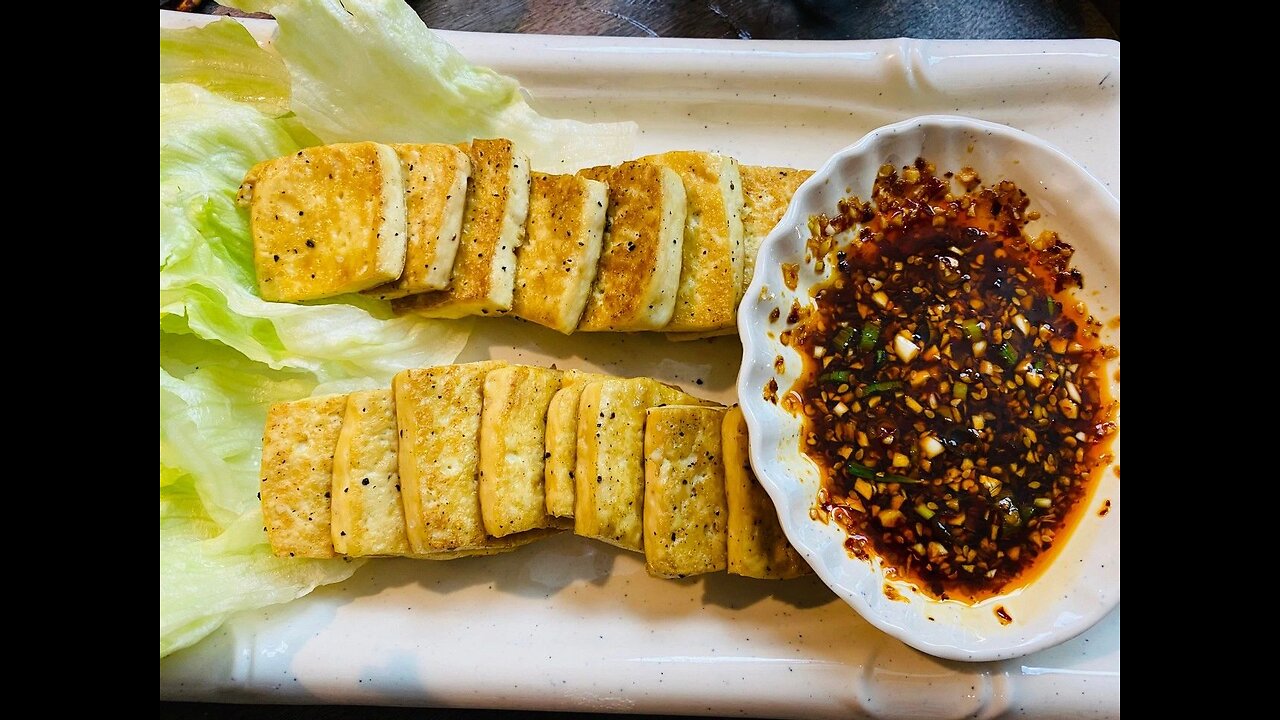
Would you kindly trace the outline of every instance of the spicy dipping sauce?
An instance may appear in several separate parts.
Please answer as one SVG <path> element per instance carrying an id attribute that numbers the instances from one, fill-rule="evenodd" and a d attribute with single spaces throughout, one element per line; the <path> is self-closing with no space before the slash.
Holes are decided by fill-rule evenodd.
<path id="1" fill-rule="evenodd" d="M 875 553 L 898 573 L 937 597 L 975 601 L 994 594 L 1026 574 L 1064 534 L 1070 518 L 1110 459 L 1105 451 L 1114 432 L 1116 407 L 1107 392 L 1104 362 L 1117 352 L 1098 342 L 1099 324 L 1066 291 L 1081 284 L 1080 274 L 1068 267 L 1073 250 L 1050 231 L 1028 239 L 1024 224 L 1035 219 L 1026 194 L 1007 180 L 985 188 L 971 168 L 939 177 L 925 160 L 899 170 L 882 166 L 869 203 L 846 198 L 835 217 L 817 216 L 810 221 L 812 256 L 835 264 L 832 278 L 814 289 L 814 309 L 798 316 L 784 339 L 805 357 L 806 369 L 783 404 L 803 416 L 802 449 L 821 467 L 824 479 L 819 508 L 848 532 L 847 549 L 862 559 Z M 856 240 L 846 247 L 834 247 L 836 236 L 856 228 Z"/>

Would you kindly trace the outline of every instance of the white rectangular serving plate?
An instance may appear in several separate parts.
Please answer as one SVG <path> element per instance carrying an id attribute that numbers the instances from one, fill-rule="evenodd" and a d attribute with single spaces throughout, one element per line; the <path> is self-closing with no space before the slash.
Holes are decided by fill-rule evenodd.
<path id="1" fill-rule="evenodd" d="M 568 534 L 501 556 L 444 562 L 372 560 L 349 581 L 322 589 L 291 603 L 237 616 L 205 641 L 160 661 L 160 699 L 285 703 L 343 703 L 819 718 L 1120 717 L 1120 615 L 1118 609 L 1087 633 L 1056 648 L 1014 661 L 978 665 L 941 661 L 913 650 L 874 629 L 814 578 L 774 583 L 720 574 L 678 581 L 648 578 L 642 556 Z M 588 120 L 635 120 L 641 127 L 636 154 L 683 148 L 723 151 L 747 163 L 812 168 L 874 127 L 921 113 L 955 113 L 1003 123 L 1040 135 L 1076 158 L 1120 196 L 1120 47 L 1112 41 L 913 41 L 794 42 L 496 35 L 446 32 L 441 34 L 473 61 L 519 78 L 542 113 Z M 732 403 L 741 347 L 735 337 L 673 344 L 659 335 L 561 335 L 516 320 L 480 320 L 460 361 L 489 357 L 658 377 L 715 400 Z M 192 19 L 161 12 L 161 26 L 191 25 Z"/>

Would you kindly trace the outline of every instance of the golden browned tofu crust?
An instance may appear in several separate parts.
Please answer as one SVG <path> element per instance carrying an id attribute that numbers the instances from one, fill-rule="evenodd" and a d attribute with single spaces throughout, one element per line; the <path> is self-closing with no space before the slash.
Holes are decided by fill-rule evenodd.
<path id="1" fill-rule="evenodd" d="M 595 282 L 578 329 L 582 331 L 639 331 L 660 329 L 668 323 L 675 303 L 680 273 L 681 247 L 686 208 L 685 190 L 677 175 L 669 169 L 647 163 L 627 162 L 615 167 L 598 167 L 579 171 L 580 176 L 606 183 L 610 191 L 603 246 Z"/>
<path id="2" fill-rule="evenodd" d="M 813 171 L 782 167 L 750 166 L 743 165 L 740 169 L 744 201 L 743 223 L 744 227 L 744 274 L 742 287 L 744 292 L 753 277 L 756 257 L 762 243 L 782 218 L 794 194 L 801 184 L 812 175 Z"/>
<path id="3" fill-rule="evenodd" d="M 575 493 L 575 467 L 577 452 L 577 433 L 579 404 L 583 389 L 590 382 L 612 379 L 610 376 L 576 370 L 567 370 L 562 376 L 560 389 L 553 397 L 547 411 L 546 434 L 545 489 L 547 511 L 553 516 L 572 519 Z"/>
<path id="4" fill-rule="evenodd" d="M 574 530 L 576 534 L 597 539 L 637 552 L 643 552 L 642 517 L 644 498 L 644 437 L 645 413 L 649 408 L 669 404 L 700 404 L 704 402 L 676 388 L 649 378 L 635 378 L 625 380 L 617 379 L 587 383 L 579 402 L 575 480 Z"/>
<path id="5" fill-rule="evenodd" d="M 608 201 L 608 189 L 606 184 L 574 175 L 532 174 L 526 239 L 517 252 L 513 315 L 567 334 L 575 330 L 581 318 L 597 273 Z"/>
<path id="6" fill-rule="evenodd" d="M 721 428 L 724 409 L 702 406 L 668 406 L 648 409 L 645 431 L 644 548 L 648 573 L 658 577 L 683 577 L 725 569 L 728 516 L 725 495 L 725 470 L 721 444 Z"/>
<path id="7" fill-rule="evenodd" d="M 400 556 L 409 552 L 401 493 L 398 464 L 398 438 L 393 395 L 390 389 L 352 392 L 348 397 L 342 427 L 335 449 L 332 479 L 332 541 L 336 553 L 352 556 Z"/>
<path id="8" fill-rule="evenodd" d="M 393 305 L 398 311 L 415 313 L 429 317 L 456 318 L 471 315 L 499 316 L 511 310 L 513 299 L 516 249 L 523 240 L 528 209 L 530 172 L 527 158 L 506 139 L 477 140 L 460 146 L 470 158 L 472 173 L 467 195 L 461 234 L 449 289 L 414 295 L 394 301 Z"/>
<path id="9" fill-rule="evenodd" d="M 492 537 L 502 537 L 555 524 L 547 512 L 544 486 L 545 458 L 545 434 L 548 407 L 554 394 L 559 391 L 561 372 L 554 369 L 526 366 L 510 366 L 489 371 L 484 382 L 484 396 L 480 433 L 479 498 L 485 530 Z"/>
<path id="10" fill-rule="evenodd" d="M 741 296 L 743 261 L 742 189 L 737 160 L 726 156 L 695 151 L 674 151 L 645 157 L 639 160 L 669 168 L 678 174 L 685 188 L 687 199 L 687 217 L 685 222 L 680 277 L 676 302 L 667 330 L 674 332 L 704 332 L 733 326 L 737 303 Z"/>
<path id="11" fill-rule="evenodd" d="M 404 185 L 399 161 L 391 147 L 370 142 L 309 147 L 294 154 L 261 163 L 247 173 L 237 199 L 249 208 L 254 261 L 261 298 L 271 301 L 304 301 L 361 291 L 399 277 L 403 270 L 407 236 Z"/>
<path id="12" fill-rule="evenodd" d="M 466 190 L 471 171 L 470 158 L 457 147 L 443 144 L 397 144 L 392 146 L 400 160 L 405 189 L 407 237 L 404 271 L 398 279 L 365 292 L 385 300 L 435 290 L 441 290 L 449 287 L 465 208 Z"/>
<path id="13" fill-rule="evenodd" d="M 269 411 L 264 429 L 260 497 L 267 536 L 275 555 L 285 557 L 326 558 L 335 556 L 330 531 L 330 496 L 334 453 L 344 418 L 347 395 L 331 395 L 272 405 Z"/>
<path id="14" fill-rule="evenodd" d="M 399 440 L 399 467 L 407 533 L 411 551 L 416 554 L 476 549 L 485 547 L 489 538 L 484 529 L 478 492 L 479 438 L 485 374 L 506 364 L 496 360 L 475 363 L 406 370 L 397 374 L 393 380 Z"/>
<path id="15" fill-rule="evenodd" d="M 787 539 L 779 522 L 774 504 L 753 473 L 749 460 L 747 428 L 740 408 L 734 407 L 725 414 L 722 437 L 728 510 L 728 571 L 733 574 L 762 579 L 788 579 L 813 573 L 811 569 Z"/>

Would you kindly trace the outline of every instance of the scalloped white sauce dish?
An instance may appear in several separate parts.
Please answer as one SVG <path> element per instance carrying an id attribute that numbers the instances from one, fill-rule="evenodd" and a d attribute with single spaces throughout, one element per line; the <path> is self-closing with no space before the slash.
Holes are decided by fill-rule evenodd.
<path id="1" fill-rule="evenodd" d="M 774 501 L 787 536 L 830 588 L 875 626 L 919 650 L 951 660 L 982 661 L 1017 657 L 1061 643 L 1087 630 L 1120 603 L 1120 496 L 1118 432 L 1110 449 L 1114 459 L 1099 475 L 1065 540 L 1026 583 L 973 604 L 930 597 L 878 558 L 856 559 L 845 548 L 846 533 L 839 525 L 812 518 L 821 482 L 819 469 L 801 449 L 802 420 L 765 397 L 765 386 L 776 381 L 778 398 L 793 386 L 805 366 L 801 355 L 780 339 L 792 303 L 812 307 L 812 288 L 832 273 L 832 262 L 820 276 L 806 259 L 809 218 L 822 213 L 837 215 L 837 203 L 848 195 L 868 199 L 879 168 L 886 163 L 899 168 L 922 156 L 942 173 L 972 166 L 987 185 L 1008 179 L 1024 189 L 1041 218 L 1027 227 L 1031 234 L 1050 228 L 1076 249 L 1072 264 L 1083 273 L 1086 292 L 1075 292 L 1097 319 L 1120 316 L 1120 202 L 1080 165 L 1049 143 L 1011 127 L 963 117 L 938 115 L 913 118 L 876 129 L 832 157 L 796 193 L 782 221 L 763 244 L 756 265 L 756 273 L 739 310 L 738 322 L 744 350 L 737 391 L 749 426 L 751 459 L 756 473 Z M 1120 348 L 1119 323 L 1103 323 L 1102 342 Z M 1106 364 L 1113 399 L 1119 401 L 1118 359 Z M 792 291 L 783 280 L 783 264 L 799 265 L 799 281 Z M 777 357 L 783 357 L 782 370 L 774 369 Z M 777 308 L 783 319 L 769 319 Z"/>

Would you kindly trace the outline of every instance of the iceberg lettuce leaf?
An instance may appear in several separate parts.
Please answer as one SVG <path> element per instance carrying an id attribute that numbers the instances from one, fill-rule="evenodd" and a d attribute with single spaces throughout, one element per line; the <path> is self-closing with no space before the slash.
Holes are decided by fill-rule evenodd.
<path id="1" fill-rule="evenodd" d="M 357 570 L 363 561 L 340 558 L 328 560 L 283 559 L 272 556 L 263 531 L 261 509 L 253 507 L 223 529 L 206 515 L 192 476 L 161 467 L 162 483 L 160 494 L 160 657 L 203 639 L 235 612 L 285 602 L 307 594 L 316 587 L 344 580 Z"/>
<path id="2" fill-rule="evenodd" d="M 230 19 L 223 19 L 198 28 L 162 29 L 160 33 L 160 83 L 193 83 L 231 100 L 246 103 L 273 117 L 284 116 L 290 112 L 290 82 L 288 72 L 281 60 L 260 46 L 242 24 Z"/>
<path id="3" fill-rule="evenodd" d="M 373 140 L 384 142 L 457 142 L 479 137 L 508 137 L 529 154 L 534 168 L 551 172 L 567 172 L 591 165 L 614 164 L 630 157 L 637 130 L 632 122 L 593 124 L 541 117 L 527 104 L 516 81 L 485 68 L 471 65 L 458 51 L 425 26 L 415 12 L 401 0 L 231 0 L 227 3 L 242 10 L 271 13 L 281 27 L 272 45 L 284 61 L 292 80 L 292 108 L 303 123 L 326 142 Z"/>
<path id="4" fill-rule="evenodd" d="M 359 562 L 276 559 L 267 544 L 256 495 L 262 429 L 268 405 L 332 388 L 385 385 L 398 369 L 451 362 L 466 342 L 469 323 L 391 317 L 386 304 L 357 296 L 309 305 L 268 303 L 257 296 L 247 219 L 233 199 L 244 172 L 256 162 L 290 152 L 306 141 L 304 132 L 253 107 L 189 83 L 160 84 L 160 264 L 161 656 L 200 640 L 234 612 L 295 599 L 320 585 L 348 578 Z"/>
<path id="5" fill-rule="evenodd" d="M 222 20 L 196 30 L 161 30 L 160 95 L 160 655 L 197 642 L 235 613 L 298 598 L 318 586 L 347 578 L 360 561 L 279 559 L 270 552 L 256 495 L 263 423 L 269 404 L 310 395 L 386 385 L 399 369 L 451 363 L 467 342 L 471 322 L 393 316 L 387 304 L 357 294 L 306 304 L 270 303 L 258 297 L 247 213 L 234 202 L 240 181 L 252 165 L 317 143 L 361 140 L 453 142 L 479 137 L 509 137 L 522 146 L 540 168 L 554 170 L 621 161 L 631 154 L 635 124 L 592 124 L 540 117 L 525 101 L 515 81 L 469 63 L 397 0 L 312 0 L 284 3 L 244 0 L 238 5 L 276 14 L 281 26 L 274 46 L 263 50 L 238 24 Z"/>
<path id="6" fill-rule="evenodd" d="M 201 639 L 234 612 L 292 600 L 323 584 L 341 581 L 356 571 L 359 561 L 282 559 L 273 557 L 263 527 L 261 510 L 256 498 L 262 429 L 269 404 L 310 395 L 316 383 L 306 372 L 272 370 L 210 340 L 161 332 L 160 387 L 160 656 Z"/>
<path id="7" fill-rule="evenodd" d="M 189 332 L 230 346 L 251 359 L 273 367 L 306 370 L 322 382 L 357 377 L 385 384 L 399 369 L 450 362 L 462 348 L 469 334 L 470 323 L 392 316 L 386 303 L 356 294 L 331 301 L 303 304 L 275 303 L 262 300 L 257 292 L 247 214 L 235 204 L 235 195 L 245 172 L 257 162 L 297 151 L 299 144 L 287 125 L 246 104 L 235 102 L 191 83 L 160 84 L 160 310 L 162 325 L 180 318 Z"/>

